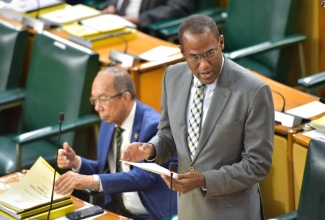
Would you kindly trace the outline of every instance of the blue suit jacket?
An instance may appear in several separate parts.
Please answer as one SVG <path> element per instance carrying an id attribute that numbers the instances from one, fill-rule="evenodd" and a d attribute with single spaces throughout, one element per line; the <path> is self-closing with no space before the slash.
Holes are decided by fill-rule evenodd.
<path id="1" fill-rule="evenodd" d="M 107 158 L 111 143 L 114 138 L 114 124 L 102 121 L 101 123 L 98 141 L 97 154 L 98 161 L 81 158 L 82 162 L 80 173 L 85 174 L 99 174 L 105 195 L 105 201 L 107 205 L 112 199 L 112 194 L 124 192 L 138 191 L 141 201 L 153 219 L 162 219 L 168 216 L 169 210 L 169 189 L 165 183 L 159 175 L 145 171 L 145 170 L 136 167 L 132 167 L 129 173 L 121 172 L 109 174 L 103 172 L 107 167 Z M 158 112 L 137 100 L 137 104 L 131 138 L 130 142 L 147 142 L 156 134 L 160 116 Z M 176 193 L 173 192 L 172 199 L 172 214 L 177 214 L 177 198 Z M 169 163 L 170 161 L 177 162 L 176 157 L 173 158 L 162 165 L 168 169 Z"/>

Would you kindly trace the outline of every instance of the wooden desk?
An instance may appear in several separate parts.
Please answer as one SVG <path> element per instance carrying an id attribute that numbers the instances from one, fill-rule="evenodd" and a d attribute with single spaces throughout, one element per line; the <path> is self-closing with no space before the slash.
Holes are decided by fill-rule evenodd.
<path id="1" fill-rule="evenodd" d="M 179 47 L 175 44 L 159 39 L 138 31 L 137 34 L 136 38 L 128 41 L 128 47 L 127 52 L 134 55 L 138 55 L 158 46 L 162 45 L 164 46 L 168 46 L 177 48 Z M 109 45 L 96 48 L 92 49 L 95 51 L 99 54 L 100 58 L 99 59 L 103 67 L 107 66 L 112 63 L 111 62 L 110 58 L 109 60 L 109 55 L 111 50 L 115 50 L 123 52 L 125 49 L 125 45 L 124 41 L 120 40 L 122 41 L 119 43 Z M 64 30 L 57 28 L 59 29 L 55 29 L 49 30 L 50 32 L 63 38 L 68 39 L 68 35 L 67 32 L 63 31 Z"/>
<path id="2" fill-rule="evenodd" d="M 300 132 L 296 134 L 294 134 L 293 153 L 293 182 L 294 186 L 295 204 L 295 209 L 299 208 L 298 207 L 300 195 L 302 184 L 304 169 L 306 162 L 307 151 L 309 143 L 311 139 L 310 137 L 305 136 Z"/>

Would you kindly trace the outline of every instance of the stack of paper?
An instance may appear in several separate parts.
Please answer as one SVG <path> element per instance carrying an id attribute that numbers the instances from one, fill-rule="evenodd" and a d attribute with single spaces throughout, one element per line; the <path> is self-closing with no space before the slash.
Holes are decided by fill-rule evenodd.
<path id="1" fill-rule="evenodd" d="M 69 39 L 86 47 L 90 48 L 94 48 L 99 46 L 106 45 L 119 42 L 122 42 L 126 40 L 130 40 L 136 37 L 137 30 L 136 29 L 136 25 L 117 15 L 112 15 L 107 14 L 96 16 L 91 18 L 83 19 L 77 23 L 72 24 L 63 26 L 63 28 L 68 34 Z"/>
<path id="2" fill-rule="evenodd" d="M 324 132 L 325 132 L 325 116 L 324 116 L 320 118 L 311 122 L 311 126 L 317 130 Z"/>
<path id="3" fill-rule="evenodd" d="M 286 111 L 286 113 L 288 113 L 292 115 L 298 116 L 302 118 L 308 119 L 315 116 L 319 115 L 325 112 L 325 104 L 322 103 L 318 101 L 314 101 L 309 103 L 308 103 Z"/>
<path id="4" fill-rule="evenodd" d="M 53 180 L 54 174 L 54 170 L 41 156 L 35 163 L 23 179 L 12 188 L 0 195 L 0 215 L 10 216 L 16 219 L 34 218 L 35 219 L 40 218 L 45 219 L 48 213 L 51 199 Z M 54 193 L 51 215 L 51 219 L 63 216 L 67 213 L 74 210 L 71 197 L 70 199 L 70 194 L 65 195 L 61 195 Z M 60 176 L 57 172 L 56 177 Z"/>
<path id="5" fill-rule="evenodd" d="M 13 0 L 9 1 L 4 1 L 4 8 L 10 9 L 16 11 L 16 12 L 27 13 L 54 6 L 59 5 L 65 3 L 65 1 L 61 0 Z"/>
<path id="6" fill-rule="evenodd" d="M 100 11 L 89 6 L 87 6 L 82 4 L 72 5 L 68 5 L 63 9 L 57 10 L 47 13 L 42 14 L 39 18 L 47 24 L 53 26 L 62 26 L 68 24 L 87 18 L 99 15 L 101 14 L 101 11 Z"/>

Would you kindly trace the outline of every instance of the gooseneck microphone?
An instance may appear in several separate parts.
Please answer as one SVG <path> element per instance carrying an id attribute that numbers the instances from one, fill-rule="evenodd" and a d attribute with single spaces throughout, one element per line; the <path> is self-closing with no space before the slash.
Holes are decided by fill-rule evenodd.
<path id="1" fill-rule="evenodd" d="M 279 92 L 274 90 L 271 91 L 277 94 L 281 97 L 283 101 L 283 105 L 281 111 L 283 114 L 285 111 L 285 106 L 286 104 L 284 96 Z"/>
<path id="2" fill-rule="evenodd" d="M 59 115 L 59 125 L 58 138 L 56 154 L 56 160 L 58 156 L 59 145 L 60 147 L 60 141 L 61 129 L 62 123 L 64 119 L 64 113 L 61 112 Z M 53 201 L 54 189 L 56 176 L 56 172 L 57 172 L 55 168 L 54 169 L 54 175 L 52 189 L 51 196 L 50 205 L 47 217 L 47 220 L 49 220 L 50 215 L 52 208 Z"/>
<path id="3" fill-rule="evenodd" d="M 169 164 L 170 178 L 170 194 L 169 209 L 169 215 L 168 219 L 170 220 L 171 218 L 172 201 L 172 194 L 173 188 L 172 183 L 173 175 L 175 171 L 175 164 L 174 162 L 170 162 Z"/>

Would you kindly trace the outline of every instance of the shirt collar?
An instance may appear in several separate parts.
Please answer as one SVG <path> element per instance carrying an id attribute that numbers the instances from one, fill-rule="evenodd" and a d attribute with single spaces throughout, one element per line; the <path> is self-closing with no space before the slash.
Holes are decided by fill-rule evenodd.
<path id="1" fill-rule="evenodd" d="M 121 126 L 121 128 L 123 128 L 125 130 L 131 129 L 133 125 L 133 123 L 135 116 L 136 106 L 136 102 L 134 102 L 134 104 L 129 114 L 125 120 L 123 122 Z"/>

